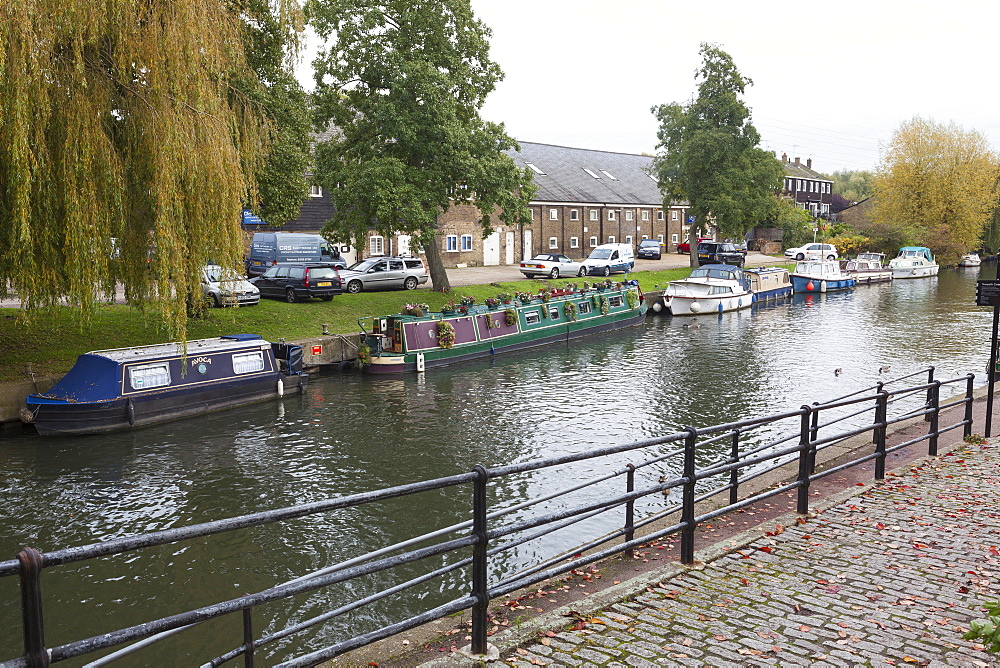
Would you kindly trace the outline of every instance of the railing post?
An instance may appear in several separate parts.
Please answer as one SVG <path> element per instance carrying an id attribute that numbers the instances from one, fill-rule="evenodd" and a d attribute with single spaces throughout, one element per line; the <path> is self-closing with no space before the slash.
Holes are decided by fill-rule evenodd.
<path id="1" fill-rule="evenodd" d="M 974 374 L 968 374 L 967 379 L 965 405 L 965 424 L 963 432 L 964 437 L 968 437 L 972 434 L 973 418 L 973 398 L 974 392 L 973 388 Z"/>
<path id="2" fill-rule="evenodd" d="M 931 411 L 929 416 L 930 420 L 930 424 L 929 455 L 934 456 L 938 454 L 939 421 L 940 409 L 940 391 L 941 381 L 934 381 L 934 384 L 930 391 L 931 393 L 929 400 Z"/>
<path id="3" fill-rule="evenodd" d="M 812 457 L 813 450 L 810 438 L 811 431 L 810 427 L 813 408 L 808 405 L 801 406 L 802 413 L 800 423 L 799 464 L 797 483 L 798 481 L 797 513 L 802 514 L 808 514 L 810 476 L 812 471 L 814 457 Z"/>
<path id="4" fill-rule="evenodd" d="M 810 441 L 814 441 L 818 438 L 819 420 L 819 410 L 814 410 L 811 417 L 811 422 L 809 438 Z M 817 407 L 821 404 L 818 402 L 814 402 L 812 407 Z"/>
<path id="5" fill-rule="evenodd" d="M 255 650 L 252 626 L 252 607 L 243 608 L 243 643 L 245 648 L 244 657 L 244 664 L 245 668 L 254 668 L 254 654 Z"/>
<path id="6" fill-rule="evenodd" d="M 626 508 L 625 526 L 624 527 L 626 543 L 634 540 L 634 499 L 630 499 L 627 503 Z M 635 466 L 630 463 L 627 466 L 627 492 L 630 493 L 634 491 L 635 487 Z M 635 551 L 633 548 L 628 551 L 630 557 L 635 557 Z"/>
<path id="7" fill-rule="evenodd" d="M 738 503 L 739 469 L 734 468 L 730 474 L 730 487 L 729 500 L 730 504 Z M 730 463 L 734 464 L 739 461 L 739 442 L 740 430 L 733 430 L 731 445 Z"/>
<path id="8" fill-rule="evenodd" d="M 885 477 L 886 445 L 886 425 L 889 393 L 883 390 L 880 382 L 875 413 L 874 438 L 876 458 L 875 459 L 875 480 L 883 480 Z"/>
<path id="9" fill-rule="evenodd" d="M 50 657 L 45 647 L 40 578 L 43 566 L 42 552 L 30 547 L 25 547 L 16 555 L 20 565 L 20 582 L 24 643 L 24 655 L 28 665 L 32 668 L 46 668 L 50 663 Z"/>
<path id="10" fill-rule="evenodd" d="M 681 518 L 683 525 L 681 532 L 681 562 L 686 565 L 694 564 L 695 520 L 695 455 L 697 436 L 697 429 L 693 427 L 687 427 L 686 432 L 683 472 L 684 480 L 682 491 L 682 507 Z"/>
<path id="11" fill-rule="evenodd" d="M 928 372 L 928 376 L 927 383 L 934 383 L 934 373 L 935 367 L 930 365 Z M 931 405 L 933 388 L 928 388 L 927 392 L 927 396 L 926 403 L 928 407 Z M 925 414 L 925 421 L 931 421 L 931 416 Z"/>
<path id="12" fill-rule="evenodd" d="M 487 585 L 487 482 L 489 477 L 487 469 L 481 465 L 476 465 L 473 470 L 478 474 L 473 484 L 473 535 L 478 539 L 473 548 L 472 575 L 472 596 L 476 599 L 472 611 L 472 638 L 471 649 L 473 654 L 485 655 L 487 651 L 487 616 L 489 599 Z"/>

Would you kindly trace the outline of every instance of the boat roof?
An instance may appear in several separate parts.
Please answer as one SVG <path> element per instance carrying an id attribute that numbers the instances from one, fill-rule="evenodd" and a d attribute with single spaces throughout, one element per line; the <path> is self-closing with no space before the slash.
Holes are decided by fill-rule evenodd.
<path id="1" fill-rule="evenodd" d="M 930 249 L 926 247 L 918 246 L 907 246 L 900 249 L 901 252 L 906 251 L 929 251 Z"/>
<path id="2" fill-rule="evenodd" d="M 270 343 L 263 340 L 261 336 L 252 334 L 235 334 L 215 338 L 192 340 L 186 342 L 171 342 L 124 348 L 92 351 L 86 354 L 102 357 L 118 362 L 122 362 L 182 354 L 185 352 L 189 355 L 255 348 L 265 344 L 269 347 Z"/>

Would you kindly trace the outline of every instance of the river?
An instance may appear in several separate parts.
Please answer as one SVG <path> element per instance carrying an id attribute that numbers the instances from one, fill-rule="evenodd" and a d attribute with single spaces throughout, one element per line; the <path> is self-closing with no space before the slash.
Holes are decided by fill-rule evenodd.
<path id="1" fill-rule="evenodd" d="M 508 355 L 400 379 L 376 379 L 357 374 L 312 379 L 304 395 L 184 421 L 108 436 L 45 439 L 8 429 L 0 441 L 1 559 L 12 558 L 23 544 L 49 550 L 469 471 L 475 464 L 500 465 L 670 434 L 688 425 L 703 426 L 774 413 L 849 392 L 933 364 L 940 379 L 973 372 L 982 386 L 988 356 L 992 310 L 974 306 L 976 269 L 943 269 L 936 279 L 905 280 L 826 295 L 797 295 L 789 302 L 711 317 L 673 318 L 652 314 L 638 327 L 558 346 Z M 468 519 L 468 502 L 441 491 L 419 502 L 395 502 L 231 534 L 88 564 L 49 569 L 43 578 L 49 646 L 264 588 L 421 531 Z M 151 656 L 175 665 L 189 664 L 241 644 L 237 619 L 213 622 L 205 633 L 184 634 L 123 663 L 148 666 Z M 299 640 L 280 643 L 265 655 L 265 661 L 325 645 L 333 634 L 385 622 L 412 604 L 392 601 Z M 259 617 L 257 633 L 303 619 L 365 587 L 360 584 L 271 607 Z M 8 577 L 0 586 L 0 661 L 20 653 L 20 616 L 16 580 Z M 514 481 L 496 493 L 511 502 L 549 490 L 554 482 L 534 474 Z M 457 596 L 453 582 L 427 587 L 417 608 Z M 497 565 L 504 573 L 538 556 L 526 550 Z M 993 278 L 996 265 L 984 265 L 982 275 Z M 571 475 L 583 479 L 589 473 L 583 465 Z"/>

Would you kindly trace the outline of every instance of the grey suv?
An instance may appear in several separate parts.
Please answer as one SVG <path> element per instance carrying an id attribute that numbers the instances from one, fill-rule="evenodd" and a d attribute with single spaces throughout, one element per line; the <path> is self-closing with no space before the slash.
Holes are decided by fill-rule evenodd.
<path id="1" fill-rule="evenodd" d="M 714 264 L 724 264 L 742 267 L 745 260 L 745 256 L 733 243 L 723 242 L 701 242 L 698 246 L 698 261 L 699 265 Z"/>
<path id="2" fill-rule="evenodd" d="M 346 291 L 350 293 L 358 293 L 371 290 L 402 289 L 411 290 L 428 281 L 429 276 L 423 261 L 417 257 L 389 257 L 379 256 L 364 259 L 345 269 L 341 270 L 340 274 Z"/>

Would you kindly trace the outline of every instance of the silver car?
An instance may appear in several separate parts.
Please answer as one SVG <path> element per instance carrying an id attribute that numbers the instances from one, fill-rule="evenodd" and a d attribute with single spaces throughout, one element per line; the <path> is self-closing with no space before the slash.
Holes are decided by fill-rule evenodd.
<path id="1" fill-rule="evenodd" d="M 372 257 L 360 261 L 349 267 L 340 271 L 345 291 L 351 293 L 359 293 L 363 291 L 400 289 L 413 290 L 419 285 L 427 282 L 429 277 L 426 267 L 421 259 L 416 257 Z"/>
<path id="2" fill-rule="evenodd" d="M 211 299 L 215 307 L 232 306 L 246 306 L 258 304 L 260 297 L 259 289 L 249 282 L 242 276 L 230 269 L 226 269 L 217 265 L 211 264 L 205 266 L 202 270 L 201 282 L 203 291 L 206 297 Z"/>
<path id="3" fill-rule="evenodd" d="M 528 278 L 544 276 L 554 279 L 561 277 L 586 276 L 587 270 L 583 264 L 572 260 L 563 254 L 553 253 L 540 253 L 531 258 L 520 263 L 520 271 Z"/>

